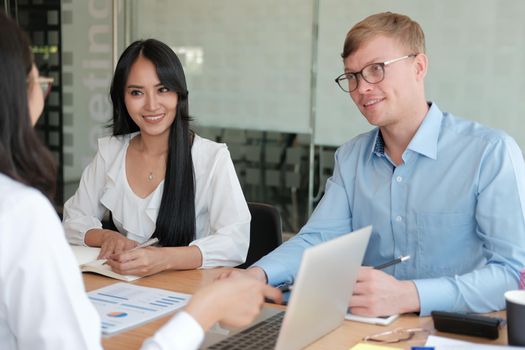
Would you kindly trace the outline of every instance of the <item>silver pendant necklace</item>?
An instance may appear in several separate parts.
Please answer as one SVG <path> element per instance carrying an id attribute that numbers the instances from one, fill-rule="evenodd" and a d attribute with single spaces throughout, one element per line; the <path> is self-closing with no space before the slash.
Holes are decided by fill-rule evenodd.
<path id="1" fill-rule="evenodd" d="M 154 173 L 150 172 L 147 178 L 149 180 L 147 181 L 152 181 L 153 179 L 153 174 Z"/>

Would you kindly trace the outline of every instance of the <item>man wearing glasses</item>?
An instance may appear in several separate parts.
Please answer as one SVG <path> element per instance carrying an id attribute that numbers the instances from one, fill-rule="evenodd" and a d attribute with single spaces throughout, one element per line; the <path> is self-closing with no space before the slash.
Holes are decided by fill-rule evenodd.
<path id="1" fill-rule="evenodd" d="M 425 99 L 424 80 L 428 65 L 422 28 L 407 16 L 391 13 L 380 13 L 366 18 L 351 29 L 346 38 L 343 51 L 344 73 L 335 79 L 339 87 L 350 96 L 368 122 L 376 128 L 345 143 L 336 152 L 334 173 L 327 182 L 325 195 L 300 233 L 252 266 L 248 272 L 273 285 L 293 283 L 304 249 L 367 225 L 373 224 L 373 231 L 364 260 L 364 266 L 376 266 L 404 255 L 410 255 L 411 259 L 384 269 L 361 268 L 350 304 L 352 313 L 370 316 L 380 316 L 418 311 L 423 317 L 433 310 L 472 312 L 487 312 L 504 308 L 504 291 L 518 288 L 519 272 L 525 265 L 525 169 L 521 151 L 513 139 L 504 133 L 441 111 L 437 105 Z"/>

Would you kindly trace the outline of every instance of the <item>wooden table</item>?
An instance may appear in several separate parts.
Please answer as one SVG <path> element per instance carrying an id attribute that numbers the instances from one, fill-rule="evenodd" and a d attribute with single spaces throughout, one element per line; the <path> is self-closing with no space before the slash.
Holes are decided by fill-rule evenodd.
<path id="1" fill-rule="evenodd" d="M 415 315 L 405 315 L 388 326 L 375 326 L 352 321 L 344 321 L 342 326 L 308 346 L 307 350 L 346 350 L 361 341 L 364 336 L 398 328 L 424 328 L 431 334 L 479 343 L 494 344 L 507 344 L 507 336 L 506 329 L 501 330 L 499 339 L 491 341 L 479 338 L 455 335 L 448 333 L 441 333 L 434 330 L 432 321 L 430 317 L 419 317 Z M 138 285 L 165 289 L 190 294 L 199 288 L 212 282 L 223 269 L 176 271 L 164 272 L 148 277 L 142 278 L 132 283 Z M 142 342 L 164 324 L 172 315 L 151 322 L 144 325 L 110 337 L 103 338 L 102 342 L 105 349 L 110 350 L 127 350 L 140 349 Z M 83 273 L 86 291 L 91 291 L 120 281 L 90 273 Z M 409 341 L 390 345 L 400 348 L 409 349 L 411 346 L 424 344 L 426 340 L 426 334 L 415 337 Z M 490 314 L 490 316 L 505 317 L 505 311 Z M 280 307 L 271 304 L 267 306 Z"/>

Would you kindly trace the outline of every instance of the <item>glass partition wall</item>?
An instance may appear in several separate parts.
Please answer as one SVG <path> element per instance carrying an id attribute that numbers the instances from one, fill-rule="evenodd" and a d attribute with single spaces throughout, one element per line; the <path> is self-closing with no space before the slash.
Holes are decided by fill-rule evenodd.
<path id="1" fill-rule="evenodd" d="M 425 31 L 430 64 L 427 79 L 427 98 L 438 103 L 442 109 L 505 130 L 525 147 L 525 134 L 519 126 L 525 107 L 524 61 L 525 57 L 525 24 L 520 17 L 525 11 L 525 1 L 477 0 L 377 1 L 341 0 L 167 0 L 62 1 L 62 17 L 71 20 L 63 25 L 63 70 L 70 79 L 63 82 L 62 90 L 72 96 L 72 105 L 63 107 L 65 118 L 71 117 L 72 123 L 64 126 L 64 138 L 74 142 L 64 146 L 65 156 L 72 161 L 65 167 L 66 199 L 75 189 L 82 170 L 95 152 L 97 138 L 110 132 L 105 127 L 111 116 L 108 92 L 114 60 L 112 51 L 118 55 L 127 44 L 137 39 L 156 38 L 167 43 L 180 57 L 186 73 L 190 95 L 190 113 L 195 119 L 193 127 L 203 137 L 227 143 L 247 200 L 275 204 L 282 214 L 285 231 L 296 233 L 322 195 L 325 181 L 333 169 L 333 155 L 337 146 L 371 128 L 361 116 L 348 95 L 339 90 L 334 80 L 343 70 L 340 54 L 345 36 L 351 26 L 368 15 L 382 11 L 404 12 L 420 23 Z"/>
<path id="2" fill-rule="evenodd" d="M 31 49 L 33 53 L 35 63 L 39 70 L 40 76 L 46 78 L 41 84 L 46 96 L 46 102 L 42 113 L 35 127 L 39 136 L 51 151 L 57 166 L 57 190 L 55 196 L 55 201 L 60 209 L 64 199 L 63 187 L 64 165 L 69 160 L 63 158 L 63 144 L 69 140 L 64 140 L 62 131 L 64 122 L 62 111 L 62 106 L 70 101 L 62 95 L 61 85 L 63 80 L 62 71 L 62 55 L 61 38 L 62 30 L 61 5 L 60 0 L 2 0 L 0 4 L 0 8 L 12 17 L 28 35 L 31 41 Z"/>
<path id="3" fill-rule="evenodd" d="M 312 131 L 311 124 L 312 45 L 315 34 L 313 21 L 316 2 L 300 0 L 232 1 L 201 0 L 197 1 L 149 1 L 128 1 L 129 40 L 156 38 L 168 44 L 179 56 L 184 66 L 190 97 L 190 113 L 193 117 L 196 131 L 204 137 L 227 143 L 247 200 L 273 204 L 279 208 L 283 221 L 284 231 L 297 232 L 306 219 L 308 210 L 309 158 Z"/>

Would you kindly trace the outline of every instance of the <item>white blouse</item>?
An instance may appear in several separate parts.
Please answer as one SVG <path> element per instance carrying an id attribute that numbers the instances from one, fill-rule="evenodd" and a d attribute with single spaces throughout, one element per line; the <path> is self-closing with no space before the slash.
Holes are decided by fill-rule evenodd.
<path id="1" fill-rule="evenodd" d="M 189 314 L 184 311 L 180 311 L 171 319 L 167 322 L 151 337 L 145 340 L 140 350 L 197 350 L 204 339 L 204 331 L 198 322 Z"/>
<path id="2" fill-rule="evenodd" d="M 75 257 L 65 239 L 60 222 L 52 206 L 39 192 L 0 174 L 0 256 L 0 350 L 103 350 L 100 341 L 100 319 L 96 310 L 87 297 Z M 204 331 L 194 318 L 182 310 L 170 320 L 150 338 L 145 341 L 140 350 L 197 350 L 204 337 Z"/>
<path id="3" fill-rule="evenodd" d="M 102 228 L 101 220 L 107 210 L 111 211 L 114 223 L 118 230 L 128 238 L 143 243 L 151 237 L 154 231 L 163 191 L 164 181 L 147 198 L 140 198 L 131 189 L 128 183 L 125 168 L 126 153 L 130 140 L 139 133 L 107 137 L 99 139 L 99 149 L 94 159 L 83 172 L 78 191 L 64 204 L 64 227 L 68 241 L 73 244 L 84 245 L 84 237 L 87 230 Z M 189 245 L 196 245 L 201 251 L 203 260 L 202 267 L 235 266 L 245 261 L 248 249 L 251 217 L 228 150 L 225 144 L 219 144 L 195 135 L 192 150 L 192 156 L 195 178 L 196 239 Z"/>
<path id="4" fill-rule="evenodd" d="M 100 323 L 98 315 L 85 293 L 83 284 L 76 260 L 64 237 L 59 218 L 47 199 L 39 192 L 0 174 L 0 252 L 0 350 L 27 349 L 58 350 L 65 349 L 102 349 L 100 342 Z"/>

